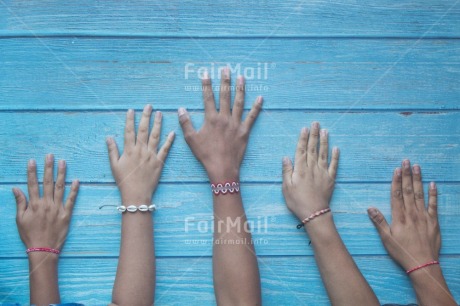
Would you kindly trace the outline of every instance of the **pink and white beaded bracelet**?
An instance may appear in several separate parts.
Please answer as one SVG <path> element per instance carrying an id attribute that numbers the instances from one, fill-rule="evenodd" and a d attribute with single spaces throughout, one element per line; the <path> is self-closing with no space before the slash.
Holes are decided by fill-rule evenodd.
<path id="1" fill-rule="evenodd" d="M 232 181 L 234 182 L 214 183 L 210 184 L 212 192 L 216 195 L 216 196 L 220 194 L 224 195 L 228 193 L 231 194 L 238 193 L 240 189 L 240 183 L 238 182 Z"/>
<path id="2" fill-rule="evenodd" d="M 327 213 L 331 211 L 330 208 L 326 208 L 318 211 L 312 214 L 308 217 L 301 221 L 303 222 L 297 225 L 297 229 L 299 229 L 305 225 L 306 223 L 323 214 Z"/>
<path id="3" fill-rule="evenodd" d="M 28 254 L 32 252 L 45 252 L 57 254 L 60 254 L 61 251 L 57 249 L 49 248 L 29 248 L 26 250 L 26 254 Z"/>

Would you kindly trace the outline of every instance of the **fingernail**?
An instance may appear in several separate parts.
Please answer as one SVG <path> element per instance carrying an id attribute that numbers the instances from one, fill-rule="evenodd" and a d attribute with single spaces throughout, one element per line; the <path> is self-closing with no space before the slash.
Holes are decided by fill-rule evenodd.
<path id="1" fill-rule="evenodd" d="M 406 169 L 410 167 L 410 161 L 406 159 L 406 160 L 403 161 L 403 167 Z"/>
<path id="2" fill-rule="evenodd" d="M 12 191 L 15 196 L 18 196 L 19 194 L 18 190 L 16 188 L 12 188 Z"/>
<path id="3" fill-rule="evenodd" d="M 66 164 L 65 160 L 60 160 L 58 163 L 58 167 L 61 168 L 65 168 Z"/>
<path id="4" fill-rule="evenodd" d="M 303 135 L 308 134 L 308 128 L 307 127 L 303 127 L 301 131 L 301 133 L 305 134 Z"/>
<path id="5" fill-rule="evenodd" d="M 203 79 L 209 79 L 209 75 L 208 71 L 205 71 L 203 74 Z"/>
<path id="6" fill-rule="evenodd" d="M 52 163 L 53 159 L 53 155 L 52 154 L 48 154 L 46 157 L 46 163 L 48 164 Z"/>
<path id="7" fill-rule="evenodd" d="M 319 123 L 317 122 L 313 122 L 312 124 L 312 128 L 316 128 L 315 129 L 319 128 Z"/>
<path id="8" fill-rule="evenodd" d="M 284 165 L 288 164 L 289 160 L 289 159 L 286 155 L 285 158 L 284 156 L 282 160 L 283 164 L 286 164 Z"/>
<path id="9" fill-rule="evenodd" d="M 242 76 L 238 76 L 238 84 L 239 86 L 243 86 L 244 84 L 244 77 Z"/>
<path id="10" fill-rule="evenodd" d="M 224 67 L 222 70 L 222 74 L 225 78 L 229 78 L 230 76 L 230 72 L 228 67 Z"/>
<path id="11" fill-rule="evenodd" d="M 436 183 L 435 182 L 431 182 L 430 185 L 430 189 L 434 189 L 432 190 L 436 189 Z"/>
<path id="12" fill-rule="evenodd" d="M 107 137 L 106 140 L 107 144 L 112 144 L 113 143 L 113 139 L 111 137 Z"/>
<path id="13" fill-rule="evenodd" d="M 262 105 L 263 101 L 263 97 L 261 96 L 260 95 L 257 99 L 256 103 L 259 105 Z"/>
<path id="14" fill-rule="evenodd" d="M 322 137 L 326 137 L 327 135 L 327 131 L 328 133 L 327 129 L 322 129 L 321 131 L 321 135 Z"/>
<path id="15" fill-rule="evenodd" d="M 33 167 L 34 166 L 36 165 L 36 161 L 34 159 L 30 159 L 29 162 L 29 166 Z"/>
<path id="16" fill-rule="evenodd" d="M 79 181 L 80 180 L 77 179 L 73 180 L 72 185 L 72 187 L 76 187 L 79 183 Z"/>
<path id="17" fill-rule="evenodd" d="M 134 113 L 134 110 L 133 109 L 129 109 L 127 113 L 129 114 L 127 115 L 130 115 Z"/>
<path id="18" fill-rule="evenodd" d="M 401 170 L 402 169 L 398 167 L 398 168 L 395 169 L 395 172 L 398 177 L 400 177 L 402 172 Z"/>
<path id="19" fill-rule="evenodd" d="M 413 173 L 416 174 L 420 174 L 420 167 L 418 165 L 414 165 L 413 168 Z"/>
<path id="20" fill-rule="evenodd" d="M 338 147 L 334 147 L 333 149 L 333 153 L 338 154 L 339 152 L 339 148 Z"/>
<path id="21" fill-rule="evenodd" d="M 162 114 L 161 111 L 156 111 L 155 115 L 155 119 L 158 120 L 162 118 Z"/>
<path id="22" fill-rule="evenodd" d="M 185 114 L 186 112 L 185 108 L 179 108 L 178 111 L 178 115 L 181 116 Z"/>
<path id="23" fill-rule="evenodd" d="M 171 138 L 175 136 L 175 132 L 173 131 L 172 131 L 168 134 L 168 138 Z"/>
<path id="24" fill-rule="evenodd" d="M 144 107 L 144 111 L 147 111 L 148 112 L 152 110 L 152 105 L 148 104 Z"/>
<path id="25" fill-rule="evenodd" d="M 378 215 L 378 211 L 374 208 L 368 208 L 368 214 L 372 217 L 376 217 Z"/>

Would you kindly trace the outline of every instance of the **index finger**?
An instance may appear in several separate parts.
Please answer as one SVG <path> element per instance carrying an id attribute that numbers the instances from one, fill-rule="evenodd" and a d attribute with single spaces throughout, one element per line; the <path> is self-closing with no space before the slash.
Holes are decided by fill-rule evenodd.
<path id="1" fill-rule="evenodd" d="M 259 96 L 256 101 L 253 105 L 244 122 L 248 131 L 250 131 L 261 110 L 263 102 L 263 100 L 262 96 Z"/>
<path id="2" fill-rule="evenodd" d="M 404 204 L 402 192 L 402 178 L 401 176 L 402 172 L 400 168 L 396 168 L 394 171 L 392 180 L 391 189 L 391 202 L 392 218 L 392 222 L 405 222 L 404 215 Z"/>
<path id="3" fill-rule="evenodd" d="M 79 184 L 80 184 L 78 180 L 74 180 L 71 185 L 71 189 L 67 199 L 64 207 L 70 217 L 71 215 L 74 207 L 78 192 L 79 188 Z"/>

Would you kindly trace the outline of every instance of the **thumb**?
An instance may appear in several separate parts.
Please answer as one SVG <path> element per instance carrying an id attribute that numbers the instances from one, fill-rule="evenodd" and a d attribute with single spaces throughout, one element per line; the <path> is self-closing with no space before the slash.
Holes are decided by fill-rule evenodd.
<path id="1" fill-rule="evenodd" d="M 17 206 L 17 216 L 21 216 L 25 211 L 27 206 L 27 202 L 26 198 L 24 194 L 21 190 L 17 188 L 13 188 L 12 190 L 15 197 L 16 202 Z"/>
<path id="2" fill-rule="evenodd" d="M 390 228 L 388 223 L 383 215 L 377 208 L 371 207 L 367 210 L 369 216 L 377 230 L 381 238 L 383 239 L 390 234 Z"/>

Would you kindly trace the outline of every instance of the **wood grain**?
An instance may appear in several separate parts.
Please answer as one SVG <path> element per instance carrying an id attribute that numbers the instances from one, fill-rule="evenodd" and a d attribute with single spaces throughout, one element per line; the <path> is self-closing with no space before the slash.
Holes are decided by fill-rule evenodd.
<path id="1" fill-rule="evenodd" d="M 317 0 L 300 2 L 295 0 L 279 1 L 274 0 L 253 2 L 216 0 L 211 3 L 191 1 L 151 1 L 133 0 L 121 2 L 112 0 L 95 2 L 90 0 L 60 2 L 52 0 L 38 1 L 8 1 L 7 6 L 0 10 L 0 35 L 74 35 L 78 34 L 91 35 L 157 35 L 177 37 L 254 36 L 319 36 L 369 36 L 416 37 L 424 35 L 433 36 L 458 37 L 460 26 L 460 6 L 453 1 L 445 0 L 430 1 L 404 0 L 396 3 L 390 0 L 377 1 L 360 1 L 348 0 L 336 2 Z"/>
<path id="2" fill-rule="evenodd" d="M 422 166 L 426 180 L 445 181 L 460 181 L 460 148 L 459 144 L 460 126 L 458 122 L 459 112 L 404 113 L 394 112 L 313 112 L 305 110 L 288 112 L 270 111 L 262 111 L 254 127 L 243 164 L 241 178 L 245 182 L 281 182 L 281 161 L 283 156 L 294 156 L 298 135 L 303 126 L 309 126 L 312 121 L 316 120 L 329 130 L 331 147 L 338 146 L 341 151 L 341 158 L 338 174 L 338 182 L 388 182 L 395 167 L 399 166 L 403 158 L 408 158 Z M 98 183 L 105 182 L 113 182 L 109 165 L 105 140 L 106 136 L 111 135 L 117 139 L 120 151 L 122 149 L 125 112 L 104 112 L 100 113 L 72 112 L 29 112 L 0 113 L 0 121 L 4 127 L 0 130 L 0 137 L 3 141 L 0 151 L 0 164 L 2 168 L 0 175 L 0 182 L 26 182 L 25 170 L 28 158 L 37 158 L 40 178 L 45 154 L 52 152 L 56 155 L 56 159 L 67 159 L 69 167 L 68 180 L 77 178 L 84 182 Z M 176 113 L 165 112 L 163 135 L 174 129 L 177 134 L 161 178 L 161 182 L 206 182 L 207 178 L 201 165 L 197 162 L 184 140 L 178 122 Z M 192 117 L 196 128 L 200 128 L 203 116 L 201 112 L 193 112 Z"/>
<path id="3" fill-rule="evenodd" d="M 266 109 L 290 109 L 355 111 L 365 109 L 431 110 L 446 109 L 459 109 L 460 87 L 458 83 L 460 76 L 460 40 L 430 39 L 419 40 L 403 39 L 216 39 L 189 39 L 93 38 L 65 37 L 61 38 L 16 38 L 0 39 L 0 95 L 2 99 L 0 110 L 123 110 L 129 107 L 140 108 L 147 102 L 153 102 L 158 109 L 173 110 L 184 105 L 191 109 L 203 109 L 200 82 L 198 78 L 200 69 L 208 69 L 213 78 L 218 78 L 218 68 L 229 64 L 235 76 L 242 73 L 247 79 L 247 109 L 259 94 L 266 98 Z"/>
<path id="4" fill-rule="evenodd" d="M 17 186 L 25 190 L 27 159 L 37 158 L 41 178 L 44 154 L 54 152 L 57 159 L 66 159 L 69 166 L 67 181 L 78 177 L 83 183 L 60 265 L 60 285 L 64 302 L 76 301 L 89 305 L 102 305 L 109 302 L 116 269 L 120 235 L 120 216 L 112 208 L 98 209 L 101 204 L 119 204 L 119 195 L 110 172 L 104 137 L 115 136 L 121 151 L 125 109 L 140 110 L 148 102 L 164 112 L 163 138 L 170 129 L 178 133 L 154 199 L 159 209 L 155 215 L 157 262 L 157 286 L 156 305 L 215 305 L 212 282 L 211 251 L 211 197 L 205 173 L 184 142 L 175 111 L 179 107 L 188 107 L 197 128 L 202 124 L 203 108 L 197 70 L 202 66 L 210 70 L 216 86 L 219 66 L 231 65 L 233 78 L 242 72 L 247 78 L 247 110 L 258 95 L 264 95 L 264 109 L 253 130 L 242 171 L 242 191 L 247 214 L 251 222 L 261 271 L 264 305 L 329 305 L 306 234 L 294 228 L 298 221 L 286 208 L 281 191 L 281 157 L 293 155 L 300 129 L 316 119 L 329 130 L 331 146 L 341 147 L 341 157 L 337 184 L 332 203 L 335 222 L 346 245 L 383 304 L 415 302 L 415 296 L 404 273 L 387 255 L 366 213 L 367 206 L 378 206 L 389 219 L 389 184 L 392 171 L 405 157 L 421 165 L 425 184 L 433 180 L 438 182 L 440 219 L 443 243 L 441 263 L 454 297 L 460 300 L 460 85 L 460 3 L 448 0 L 356 1 L 239 1 L 113 1 L 72 0 L 63 2 L 53 0 L 7 1 L 0 2 L 0 217 L 0 303 L 17 302 L 28 304 L 27 259 L 15 225 L 15 208 L 11 188 Z"/>
<path id="5" fill-rule="evenodd" d="M 292 257 L 259 257 L 259 263 L 261 272 L 263 305 L 330 305 L 314 261 L 312 257 L 290 256 Z M 157 258 L 157 281 L 155 305 L 215 305 L 212 281 L 211 257 L 192 257 L 190 258 Z M 63 302 L 79 302 L 88 305 L 105 305 L 110 301 L 112 288 L 116 270 L 117 258 L 91 258 L 83 260 L 76 258 L 67 258 L 60 261 L 60 287 Z M 410 284 L 403 271 L 386 256 L 356 256 L 355 261 L 383 304 L 392 302 L 402 304 L 415 303 L 415 297 Z M 0 303 L 13 302 L 28 303 L 27 261 L 23 259 L 2 260 L 4 273 L 0 273 Z M 454 297 L 460 298 L 460 256 L 441 257 L 442 266 Z"/>
<path id="6" fill-rule="evenodd" d="M 159 208 L 154 217 L 155 223 L 155 243 L 158 256 L 211 256 L 212 238 L 212 199 L 207 184 L 161 184 L 153 200 Z M 312 249 L 308 244 L 308 238 L 303 230 L 297 230 L 296 225 L 300 222 L 286 208 L 279 184 L 246 184 L 241 187 L 247 214 L 250 221 L 257 255 L 313 255 Z M 121 218 L 113 206 L 98 210 L 99 205 L 119 204 L 119 194 L 115 187 L 104 186 L 82 185 L 74 213 L 70 231 L 62 257 L 117 256 L 119 251 Z M 381 255 L 386 254 L 379 237 L 367 215 L 366 210 L 369 206 L 376 206 L 391 220 L 390 213 L 389 184 L 362 184 L 338 184 L 331 205 L 337 227 L 351 254 L 358 255 Z M 460 213 L 458 195 L 460 191 L 460 184 L 439 184 L 439 211 L 443 242 L 442 247 L 442 254 L 460 254 Z M 3 218 L 0 227 L 3 242 L 9 246 L 1 252 L 0 258 L 17 257 L 26 258 L 24 247 L 19 238 L 15 223 L 15 206 L 10 187 L 2 185 L 0 189 L 0 214 Z M 26 186 L 22 185 L 21 189 L 26 190 Z"/>

